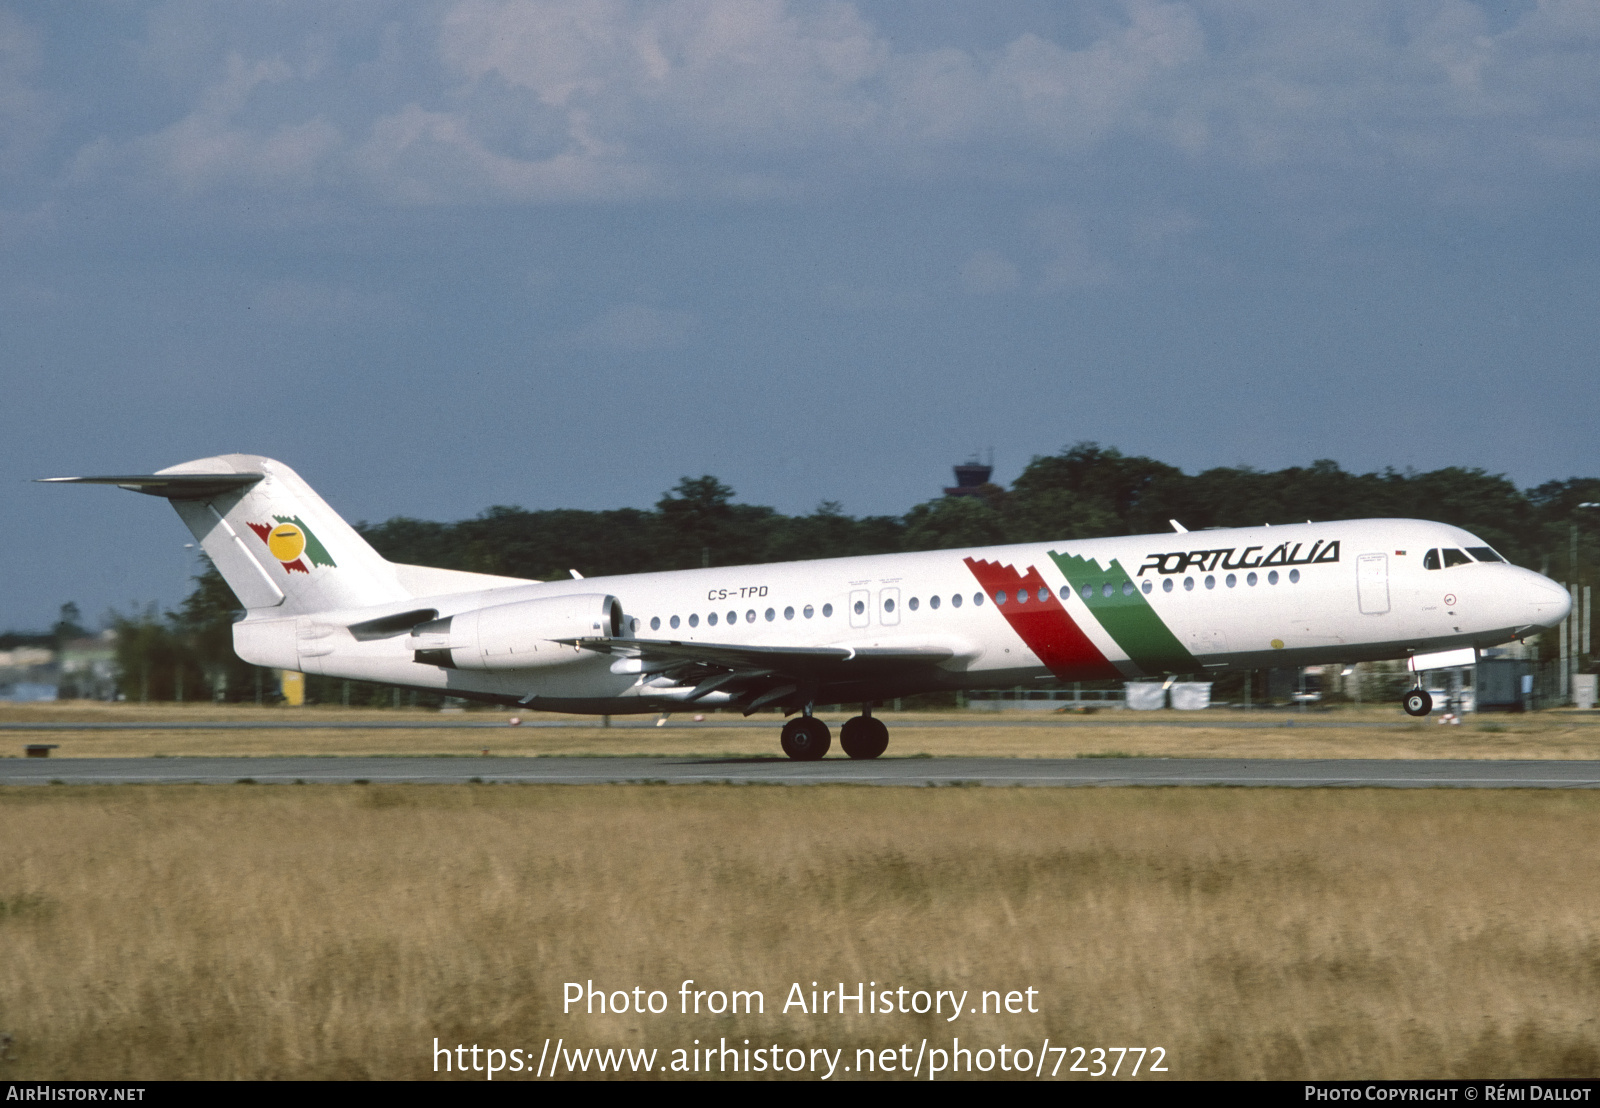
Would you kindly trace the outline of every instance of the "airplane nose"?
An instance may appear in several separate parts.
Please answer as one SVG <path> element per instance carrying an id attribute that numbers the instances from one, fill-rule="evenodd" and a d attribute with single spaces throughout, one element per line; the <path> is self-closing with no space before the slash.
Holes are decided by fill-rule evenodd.
<path id="1" fill-rule="evenodd" d="M 1572 600 L 1568 591 L 1555 582 L 1538 574 L 1530 573 L 1523 590 L 1524 599 L 1532 621 L 1544 627 L 1554 627 L 1568 616 L 1572 607 Z"/>

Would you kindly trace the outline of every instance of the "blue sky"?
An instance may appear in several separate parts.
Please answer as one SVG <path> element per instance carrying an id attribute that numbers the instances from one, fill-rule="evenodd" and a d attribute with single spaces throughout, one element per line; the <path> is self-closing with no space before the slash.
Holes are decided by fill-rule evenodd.
<path id="1" fill-rule="evenodd" d="M 683 474 L 716 473 L 745 499 L 797 513 L 834 499 L 852 513 L 897 513 L 938 493 L 952 463 L 992 445 L 1002 481 L 1033 457 L 1088 438 L 1182 466 L 1286 466 L 1328 456 L 1348 468 L 1479 466 L 1526 484 L 1598 471 L 1594 414 L 1600 395 L 1600 3 L 1202 1 L 1174 3 L 790 3 L 737 0 L 381 3 L 84 3 L 0 5 L 0 510 L 17 540 L 0 552 L 0 626 L 44 626 L 69 598 L 87 611 L 181 598 L 193 568 L 187 533 L 161 502 L 110 490 L 37 487 L 33 476 L 147 471 L 206 454 L 246 450 L 281 457 L 351 519 L 465 518 L 494 503 L 595 508 L 651 504 Z"/>

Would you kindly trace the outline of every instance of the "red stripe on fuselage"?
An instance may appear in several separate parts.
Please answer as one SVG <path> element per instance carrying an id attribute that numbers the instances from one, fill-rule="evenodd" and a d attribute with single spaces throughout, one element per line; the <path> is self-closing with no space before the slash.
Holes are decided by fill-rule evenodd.
<path id="1" fill-rule="evenodd" d="M 1029 567 L 1026 575 L 1020 575 L 1012 566 L 969 558 L 963 559 L 993 603 L 997 592 L 1005 591 L 1009 602 L 996 606 L 1008 623 L 1030 649 L 1057 678 L 1065 680 L 1117 679 L 1123 676 L 1083 632 L 1034 567 Z M 1018 593 L 1027 593 L 1028 603 L 1018 603 Z M 1046 598 L 1042 601 L 1036 599 L 1042 588 Z"/>

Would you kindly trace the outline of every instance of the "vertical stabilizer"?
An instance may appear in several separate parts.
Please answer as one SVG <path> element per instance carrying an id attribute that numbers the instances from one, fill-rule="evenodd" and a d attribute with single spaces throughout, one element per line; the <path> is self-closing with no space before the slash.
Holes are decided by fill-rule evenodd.
<path id="1" fill-rule="evenodd" d="M 179 478 L 187 474 L 260 474 L 260 480 L 204 496 L 170 496 L 172 504 L 245 607 L 252 610 L 273 609 L 285 615 L 370 606 L 409 598 L 392 567 L 288 466 L 263 456 L 234 454 L 195 460 L 161 471 L 157 476 Z"/>

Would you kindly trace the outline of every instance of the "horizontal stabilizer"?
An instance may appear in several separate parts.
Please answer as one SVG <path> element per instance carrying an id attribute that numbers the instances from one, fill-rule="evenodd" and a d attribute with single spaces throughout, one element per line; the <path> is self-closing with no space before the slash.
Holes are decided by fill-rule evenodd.
<path id="1" fill-rule="evenodd" d="M 172 500 L 208 500 L 227 492 L 244 489 L 262 480 L 264 473 L 219 473 L 215 474 L 176 473 L 172 474 L 41 478 L 41 483 L 70 483 L 114 485 L 118 487 Z"/>

